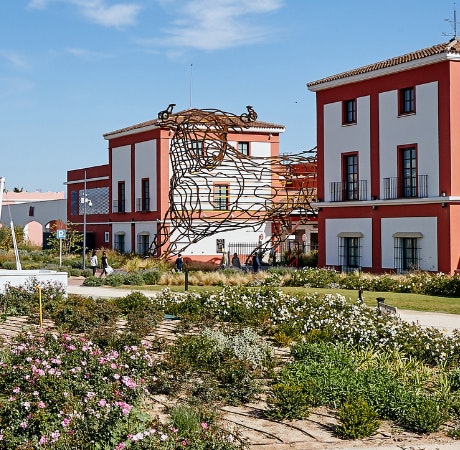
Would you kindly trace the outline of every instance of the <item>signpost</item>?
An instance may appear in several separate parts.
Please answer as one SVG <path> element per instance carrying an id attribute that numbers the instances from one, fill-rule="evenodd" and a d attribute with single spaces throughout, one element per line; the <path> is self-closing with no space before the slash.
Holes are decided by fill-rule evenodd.
<path id="1" fill-rule="evenodd" d="M 66 237 L 66 230 L 64 229 L 57 229 L 56 232 L 56 238 L 60 240 L 59 241 L 60 245 L 59 244 L 60 250 L 60 268 L 62 264 L 62 242 Z"/>

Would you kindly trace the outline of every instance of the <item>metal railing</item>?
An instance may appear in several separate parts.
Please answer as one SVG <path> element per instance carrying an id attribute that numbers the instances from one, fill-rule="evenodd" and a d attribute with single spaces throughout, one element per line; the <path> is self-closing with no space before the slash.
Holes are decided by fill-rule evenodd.
<path id="1" fill-rule="evenodd" d="M 124 213 L 126 212 L 125 207 L 125 201 L 123 200 L 113 200 L 112 208 L 112 212 L 115 213 Z"/>
<path id="2" fill-rule="evenodd" d="M 151 211 L 150 204 L 150 197 L 146 197 L 142 198 L 136 198 L 136 211 L 139 212 L 149 212 Z"/>
<path id="3" fill-rule="evenodd" d="M 408 178 L 396 177 L 383 178 L 383 199 L 412 198 L 424 198 L 428 197 L 428 175 L 417 175 L 419 176 Z"/>
<path id="4" fill-rule="evenodd" d="M 341 181 L 337 182 L 330 182 L 330 202 L 355 201 L 364 201 L 368 199 L 367 186 L 367 180 L 359 180 L 355 182 L 345 182 Z"/>

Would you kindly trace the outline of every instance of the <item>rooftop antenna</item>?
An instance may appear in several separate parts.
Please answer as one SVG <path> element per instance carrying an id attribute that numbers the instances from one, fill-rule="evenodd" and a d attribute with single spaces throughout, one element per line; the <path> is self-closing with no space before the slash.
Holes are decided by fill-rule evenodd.
<path id="1" fill-rule="evenodd" d="M 192 76 L 193 68 L 193 64 L 190 64 L 190 110 L 192 107 Z"/>
<path id="2" fill-rule="evenodd" d="M 453 36 L 454 39 L 457 39 L 457 24 L 460 24 L 460 23 L 457 22 L 456 15 L 456 2 L 454 2 L 454 16 L 453 20 L 449 19 L 443 19 L 446 21 L 450 23 L 453 27 L 454 31 L 453 35 L 448 33 L 442 33 L 443 36 Z"/>

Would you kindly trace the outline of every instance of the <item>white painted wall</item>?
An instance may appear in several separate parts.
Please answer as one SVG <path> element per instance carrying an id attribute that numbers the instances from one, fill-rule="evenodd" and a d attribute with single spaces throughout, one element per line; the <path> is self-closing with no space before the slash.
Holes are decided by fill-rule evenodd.
<path id="1" fill-rule="evenodd" d="M 135 225 L 135 241 L 132 245 L 135 252 L 137 252 L 137 236 L 140 234 L 148 234 L 149 238 L 149 246 L 151 245 L 154 238 L 157 232 L 157 222 L 155 221 L 146 221 L 144 222 L 137 222 Z"/>
<path id="2" fill-rule="evenodd" d="M 125 237 L 125 252 L 127 253 L 131 252 L 135 250 L 135 242 L 134 245 L 131 241 L 131 222 L 113 222 L 112 227 L 112 245 L 115 246 L 115 235 L 117 234 L 124 233 Z"/>
<path id="3" fill-rule="evenodd" d="M 325 201 L 330 201 L 330 182 L 342 182 L 342 159 L 341 154 L 349 152 L 358 152 L 358 167 L 360 180 L 367 180 L 367 196 L 369 199 L 370 187 L 370 96 L 357 98 L 357 123 L 352 125 L 342 125 L 342 102 L 331 103 L 324 106 L 324 151 L 326 163 L 324 169 L 324 183 Z"/>
<path id="4" fill-rule="evenodd" d="M 326 219 L 325 224 L 326 250 L 326 265 L 330 266 L 339 265 L 339 241 L 338 234 L 344 232 L 359 232 L 363 234 L 361 241 L 361 267 L 372 267 L 372 218 L 348 218 L 346 219 Z"/>
<path id="5" fill-rule="evenodd" d="M 228 251 L 228 243 L 248 243 L 253 244 L 259 242 L 259 236 L 262 232 L 267 240 L 271 235 L 271 223 L 266 223 L 254 228 L 239 228 L 235 230 L 216 233 L 212 236 L 203 239 L 187 248 L 184 252 L 185 256 L 216 255 L 216 239 L 225 239 L 225 247 Z M 185 232 L 179 228 L 171 237 L 171 241 L 178 240 L 180 243 L 180 236 Z"/>
<path id="6" fill-rule="evenodd" d="M 439 125 L 438 114 L 438 82 L 433 82 L 416 86 L 416 114 L 398 117 L 398 89 L 379 94 L 379 123 L 380 153 L 379 157 L 380 173 L 380 197 L 383 198 L 383 178 L 398 177 L 398 145 L 417 144 L 418 152 L 418 175 L 428 175 L 428 197 L 439 196 L 439 142 L 438 129 Z"/>
<path id="7" fill-rule="evenodd" d="M 157 145 L 156 140 L 151 140 L 135 144 L 135 185 L 134 183 L 135 190 L 135 199 L 142 198 L 142 187 L 141 180 L 147 178 L 150 180 L 150 211 L 157 211 Z"/>
<path id="8" fill-rule="evenodd" d="M 53 200 L 39 201 L 8 205 L 3 207 L 3 211 L 0 223 L 9 226 L 9 225 L 12 218 L 14 225 L 25 227 L 28 223 L 35 221 L 39 223 L 44 227 L 52 220 L 62 220 L 65 224 L 67 220 L 67 199 L 59 199 L 57 200 Z M 34 207 L 34 216 L 29 216 L 30 206 Z M 10 216 L 9 211 L 11 211 L 11 219 Z"/>
<path id="9" fill-rule="evenodd" d="M 111 186 L 112 194 L 112 200 L 118 200 L 118 181 L 125 181 L 125 211 L 130 212 L 134 210 L 133 205 L 131 205 L 131 145 L 117 147 L 112 149 L 112 188 Z"/>
<path id="10" fill-rule="evenodd" d="M 27 285 L 29 283 L 34 280 L 41 286 L 45 286 L 49 284 L 60 284 L 64 290 L 65 296 L 67 296 L 68 282 L 68 276 L 67 272 L 60 272 L 49 270 L 0 270 L 0 294 L 3 294 L 7 285 L 18 287 Z M 37 298 L 38 300 L 38 293 Z"/>
<path id="11" fill-rule="evenodd" d="M 420 241 L 420 269 L 430 271 L 438 271 L 437 244 L 437 217 L 412 217 L 410 218 L 387 218 L 381 220 L 382 263 L 382 268 L 395 269 L 394 255 L 395 241 L 393 234 L 399 232 L 420 232 L 423 236 Z"/>

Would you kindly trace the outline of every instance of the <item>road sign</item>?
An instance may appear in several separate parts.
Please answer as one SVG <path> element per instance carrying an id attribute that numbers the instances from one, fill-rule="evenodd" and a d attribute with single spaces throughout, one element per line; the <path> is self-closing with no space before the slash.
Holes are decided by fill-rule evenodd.
<path id="1" fill-rule="evenodd" d="M 66 230 L 64 229 L 60 229 L 56 230 L 56 235 L 57 239 L 65 239 L 66 235 Z"/>

